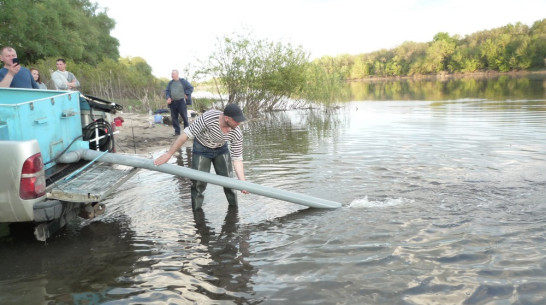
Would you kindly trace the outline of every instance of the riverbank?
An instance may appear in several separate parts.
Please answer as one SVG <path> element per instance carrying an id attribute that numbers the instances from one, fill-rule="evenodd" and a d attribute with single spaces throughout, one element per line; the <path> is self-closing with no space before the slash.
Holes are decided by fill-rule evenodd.
<path id="1" fill-rule="evenodd" d="M 482 71 L 459 73 L 449 73 L 445 72 L 432 75 L 423 75 L 401 76 L 385 76 L 379 77 L 373 76 L 365 78 L 355 79 L 347 79 L 346 82 L 376 82 L 387 81 L 410 80 L 445 80 L 457 78 L 474 78 L 478 79 L 485 78 L 497 77 L 502 75 L 513 76 L 538 75 L 546 75 L 546 69 L 532 71 L 524 70 L 504 72 L 494 71 Z"/>
<path id="2" fill-rule="evenodd" d="M 115 136 L 116 150 L 118 153 L 141 154 L 148 155 L 160 151 L 167 151 L 176 138 L 174 132 L 172 125 L 160 123 L 160 124 L 150 123 L 154 120 L 147 114 L 133 113 L 117 113 L 116 116 L 123 119 L 122 126 L 117 126 L 115 131 L 119 132 Z M 193 141 L 187 141 L 183 147 L 191 147 Z"/>

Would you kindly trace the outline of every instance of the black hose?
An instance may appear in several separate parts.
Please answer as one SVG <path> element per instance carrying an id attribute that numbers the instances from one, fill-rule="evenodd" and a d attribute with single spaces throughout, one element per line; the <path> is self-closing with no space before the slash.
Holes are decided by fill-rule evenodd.
<path id="1" fill-rule="evenodd" d="M 112 151 L 114 144 L 113 133 L 112 126 L 108 122 L 103 119 L 97 119 L 97 120 L 89 124 L 83 128 L 83 140 L 89 141 L 89 148 L 93 150 L 97 150 L 97 141 L 93 140 L 95 137 L 95 130 L 98 129 L 98 137 L 106 136 L 98 140 L 98 150 L 103 151 Z"/>

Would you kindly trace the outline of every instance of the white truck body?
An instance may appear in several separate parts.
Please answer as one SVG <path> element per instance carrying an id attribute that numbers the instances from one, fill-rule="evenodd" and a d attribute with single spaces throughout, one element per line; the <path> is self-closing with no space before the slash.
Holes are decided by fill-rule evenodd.
<path id="1" fill-rule="evenodd" d="M 92 218 L 103 213 L 105 207 L 101 202 L 114 190 L 133 175 L 137 169 L 125 166 L 84 161 L 74 164 L 57 163 L 57 158 L 64 153 L 85 148 L 111 152 L 115 149 L 114 142 L 115 125 L 112 118 L 119 106 L 99 99 L 80 96 L 80 92 L 0 88 L 0 178 L 0 224 L 29 223 L 36 227 L 34 233 L 37 239 L 44 240 L 68 222 L 72 217 L 79 216 Z"/>

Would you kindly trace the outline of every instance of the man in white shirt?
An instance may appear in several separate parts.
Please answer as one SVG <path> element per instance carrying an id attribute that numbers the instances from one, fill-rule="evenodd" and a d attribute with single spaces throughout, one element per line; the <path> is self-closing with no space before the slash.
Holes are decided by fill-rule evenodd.
<path id="1" fill-rule="evenodd" d="M 66 71 L 66 62 L 62 57 L 56 60 L 57 71 L 53 72 L 51 76 L 57 90 L 76 90 L 80 87 L 80 83 L 76 78 L 73 73 Z"/>

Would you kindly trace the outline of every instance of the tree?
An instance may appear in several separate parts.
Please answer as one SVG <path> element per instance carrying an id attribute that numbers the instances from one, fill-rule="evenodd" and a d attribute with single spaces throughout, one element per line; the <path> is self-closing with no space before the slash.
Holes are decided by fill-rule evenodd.
<path id="1" fill-rule="evenodd" d="M 118 59 L 119 55 L 118 48 L 119 44 L 118 40 L 110 35 L 110 31 L 114 28 L 115 22 L 107 16 L 105 12 L 97 11 L 98 6 L 87 0 L 1 0 L 0 5 L 0 41 L 3 46 L 13 46 L 24 63 L 34 63 L 41 59 L 49 57 L 62 57 L 94 64 L 98 63 L 104 58 Z"/>
<path id="2" fill-rule="evenodd" d="M 457 35 L 451 36 L 447 33 L 441 32 L 435 35 L 430 43 L 405 42 L 396 48 L 351 56 L 346 54 L 335 57 L 325 56 L 313 62 L 313 64 L 321 65 L 324 70 L 333 75 L 346 75 L 344 79 L 356 79 L 368 77 L 399 76 L 426 74 L 437 74 L 445 71 L 453 73 L 460 72 L 473 72 L 481 70 L 492 70 L 504 72 L 513 70 L 528 69 L 543 69 L 546 65 L 546 18 L 534 23 L 531 28 L 521 23 L 511 24 L 498 28 L 474 33 L 462 39 Z M 355 58 L 350 62 L 345 58 Z"/>
<path id="3" fill-rule="evenodd" d="M 394 50 L 400 66 L 401 66 L 401 70 L 399 75 L 409 75 L 410 73 L 411 64 L 419 58 L 425 57 L 427 45 L 426 43 L 419 43 L 410 41 L 406 41 Z"/>
<path id="4" fill-rule="evenodd" d="M 432 42 L 426 51 L 425 66 L 425 73 L 437 73 L 442 71 L 446 71 L 448 66 L 449 57 L 454 53 L 456 45 L 456 38 L 450 37 L 448 33 L 443 33 L 443 32 L 435 35 Z"/>
<path id="5" fill-rule="evenodd" d="M 212 54 L 197 74 L 204 74 L 219 80 L 228 93 L 228 102 L 240 104 L 250 113 L 255 113 L 262 109 L 272 110 L 296 96 L 302 89 L 305 83 L 305 68 L 308 63 L 308 54 L 299 47 L 293 47 L 289 44 L 274 43 L 266 40 L 252 40 L 240 34 L 233 37 L 224 37 L 218 40 L 217 51 Z"/>
<path id="6" fill-rule="evenodd" d="M 529 49 L 531 54 L 531 67 L 546 67 L 546 19 L 542 19 L 542 20 L 535 22 L 530 30 L 531 43 L 530 41 Z"/>
<path id="7" fill-rule="evenodd" d="M 361 55 L 356 58 L 354 65 L 351 67 L 350 78 L 355 79 L 359 79 L 367 77 L 370 75 L 370 61 L 366 55 Z"/>

